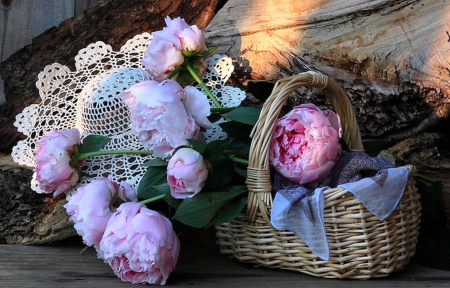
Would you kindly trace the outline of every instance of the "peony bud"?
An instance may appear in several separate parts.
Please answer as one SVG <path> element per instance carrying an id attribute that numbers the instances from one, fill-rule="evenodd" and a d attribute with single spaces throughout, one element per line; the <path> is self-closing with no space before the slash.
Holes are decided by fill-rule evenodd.
<path id="1" fill-rule="evenodd" d="M 171 194 L 174 198 L 179 199 L 191 198 L 192 197 L 201 191 L 207 178 L 208 174 L 207 166 L 201 154 L 195 150 L 190 148 L 179 148 L 169 160 L 167 168 L 167 181 L 170 187 Z"/>

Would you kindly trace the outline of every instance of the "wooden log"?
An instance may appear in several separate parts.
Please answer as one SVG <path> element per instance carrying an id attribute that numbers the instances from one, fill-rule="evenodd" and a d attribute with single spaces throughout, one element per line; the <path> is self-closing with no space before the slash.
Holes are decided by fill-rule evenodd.
<path id="1" fill-rule="evenodd" d="M 96 41 L 103 41 L 117 50 L 129 39 L 138 34 L 162 29 L 165 25 L 164 18 L 167 16 L 184 18 L 188 23 L 197 25 L 202 29 L 206 27 L 216 10 L 219 1 L 202 0 L 188 1 L 181 0 L 171 1 L 159 0 L 155 1 L 141 0 L 122 1 L 118 0 L 103 1 L 80 14 L 66 20 L 57 27 L 52 28 L 34 38 L 32 44 L 24 47 L 0 64 L 0 75 L 4 80 L 7 102 L 0 107 L 0 150 L 7 153 L 0 161 L 0 167 L 9 167 L 0 172 L 0 216 L 3 220 L 0 225 L 0 242 L 30 244 L 46 243 L 66 238 L 75 234 L 72 223 L 70 223 L 63 207 L 65 200 L 64 196 L 53 199 L 52 195 L 39 195 L 30 189 L 31 171 L 20 167 L 12 167 L 10 161 L 6 160 L 12 147 L 22 136 L 13 125 L 16 115 L 29 105 L 41 101 L 36 86 L 37 76 L 45 66 L 57 62 L 75 70 L 74 59 L 79 50 Z"/>
<path id="2" fill-rule="evenodd" d="M 394 133 L 400 136 L 388 138 L 391 143 L 410 137 L 433 126 L 449 114 L 450 76 L 448 64 L 450 57 L 450 15 L 450 5 L 445 1 L 408 0 L 402 1 L 376 0 L 325 0 L 319 1 L 297 0 L 263 0 L 259 1 L 241 0 L 230 0 L 214 18 L 206 29 L 207 44 L 220 46 L 218 51 L 237 58 L 244 70 L 248 72 L 248 79 L 265 79 L 274 81 L 280 77 L 308 70 L 317 70 L 339 81 L 354 105 L 363 137 L 383 137 Z M 316 101 L 308 95 L 306 101 Z"/>

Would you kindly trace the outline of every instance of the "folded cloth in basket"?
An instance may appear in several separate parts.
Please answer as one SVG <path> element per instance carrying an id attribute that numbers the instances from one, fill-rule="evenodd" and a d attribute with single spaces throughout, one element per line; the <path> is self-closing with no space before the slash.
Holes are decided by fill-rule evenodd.
<path id="1" fill-rule="evenodd" d="M 342 187 L 352 193 L 367 209 L 381 220 L 389 216 L 398 204 L 403 194 L 408 178 L 408 171 L 406 167 L 395 168 L 391 162 L 381 156 L 371 157 L 362 152 L 352 152 L 340 158 L 328 177 L 315 189 L 288 181 L 277 174 L 274 178 L 274 189 L 276 193 L 271 212 L 271 223 L 275 228 L 288 230 L 293 232 L 306 243 L 311 250 L 319 257 L 324 260 L 329 260 L 329 249 L 323 217 L 324 207 L 324 191 L 330 188 Z"/>

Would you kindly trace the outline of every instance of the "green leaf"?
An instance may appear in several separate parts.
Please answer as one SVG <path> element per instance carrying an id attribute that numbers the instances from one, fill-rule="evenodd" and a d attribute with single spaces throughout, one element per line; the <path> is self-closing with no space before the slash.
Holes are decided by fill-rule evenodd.
<path id="1" fill-rule="evenodd" d="M 242 168 L 241 166 L 234 164 L 234 171 L 239 175 L 245 178 L 247 177 L 247 170 Z"/>
<path id="2" fill-rule="evenodd" d="M 111 139 L 109 137 L 101 135 L 90 135 L 85 138 L 84 138 L 83 142 L 79 147 L 79 153 L 86 153 L 98 151 L 102 149 Z"/>
<path id="3" fill-rule="evenodd" d="M 249 146 L 251 141 L 250 134 L 253 128 L 253 126 L 237 122 L 229 121 L 219 124 L 219 126 L 228 134 L 229 138 L 230 138 L 247 143 L 248 143 Z"/>
<path id="4" fill-rule="evenodd" d="M 255 80 L 253 81 L 249 81 L 248 84 L 247 89 L 249 93 L 250 93 L 258 99 L 263 102 L 270 96 L 275 85 L 275 83 L 266 81 L 261 81 Z"/>
<path id="5" fill-rule="evenodd" d="M 174 215 L 173 219 L 192 227 L 199 228 L 207 227 L 211 225 L 211 221 L 222 207 L 237 197 L 247 192 L 247 186 L 229 186 L 227 191 L 215 192 L 210 192 L 200 193 L 191 198 L 184 199 Z"/>
<path id="6" fill-rule="evenodd" d="M 242 158 L 248 158 L 249 150 L 250 152 L 250 147 L 249 143 L 240 141 L 232 141 L 228 147 L 228 151 L 232 151 L 233 154 Z"/>
<path id="7" fill-rule="evenodd" d="M 230 140 L 215 140 L 210 142 L 206 145 L 206 146 L 203 152 L 203 156 L 209 160 L 209 161 L 213 161 L 213 159 L 219 156 L 221 158 L 220 156 L 224 153 L 230 143 Z"/>
<path id="8" fill-rule="evenodd" d="M 222 206 L 220 210 L 219 210 L 211 221 L 211 224 L 215 226 L 224 223 L 233 221 L 239 214 L 244 208 L 247 203 L 247 197 L 244 195 L 241 196 L 236 198 Z"/>
<path id="9" fill-rule="evenodd" d="M 212 166 L 212 170 L 209 172 L 208 177 L 205 183 L 204 189 L 208 190 L 208 191 L 212 190 L 216 190 L 220 189 L 226 185 L 230 184 L 233 180 L 234 176 L 234 163 L 228 158 L 224 158 L 219 161 L 209 161 L 210 165 Z"/>
<path id="10" fill-rule="evenodd" d="M 242 123 L 253 126 L 257 121 L 259 117 L 261 110 L 260 108 L 252 107 L 236 107 L 238 108 L 234 109 L 226 114 L 225 117 L 226 119 L 237 122 Z"/>
<path id="11" fill-rule="evenodd" d="M 210 116 L 207 117 L 210 122 L 212 123 L 216 122 L 224 117 L 222 115 L 221 113 L 212 112 Z"/>
<path id="12" fill-rule="evenodd" d="M 211 48 L 210 49 L 205 51 L 201 53 L 199 53 L 199 56 L 204 59 L 205 59 L 213 54 L 214 54 L 214 53 L 218 48 L 218 46 L 215 46 Z"/>
<path id="13" fill-rule="evenodd" d="M 206 144 L 200 141 L 193 139 L 187 139 L 187 141 L 191 144 L 193 149 L 197 151 L 201 154 L 203 154 L 206 147 Z"/>
<path id="14" fill-rule="evenodd" d="M 137 192 L 137 196 L 140 198 L 146 199 L 160 195 L 166 193 L 167 189 L 171 190 L 167 184 L 166 167 L 149 167 L 149 168 L 144 175 L 141 180 L 138 186 Z"/>
<path id="15" fill-rule="evenodd" d="M 151 160 L 150 160 L 143 163 L 142 166 L 149 167 L 156 167 L 167 166 L 167 163 L 169 163 L 165 160 L 160 158 L 156 158 Z"/>
<path id="16" fill-rule="evenodd" d="M 167 192 L 166 190 L 166 196 L 165 194 L 164 200 L 167 204 L 173 208 L 178 209 L 183 200 L 179 199 L 175 199 L 174 196 L 173 198 L 170 192 L 170 187 Z"/>

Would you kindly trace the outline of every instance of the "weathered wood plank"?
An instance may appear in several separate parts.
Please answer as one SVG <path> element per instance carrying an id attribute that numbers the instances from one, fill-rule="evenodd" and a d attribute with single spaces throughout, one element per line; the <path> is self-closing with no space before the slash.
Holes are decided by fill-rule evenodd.
<path id="1" fill-rule="evenodd" d="M 30 44 L 33 38 L 50 28 L 58 25 L 62 21 L 79 13 L 91 6 L 99 2 L 99 0 L 70 0 L 66 1 L 52 0 L 38 0 L 30 1 L 10 0 L 8 1 L 4 0 L 0 2 L 0 62 L 2 62 L 15 52 L 26 45 Z M 3 80 L 0 78 L 0 105 L 6 101 L 4 93 Z"/>
<path id="2" fill-rule="evenodd" d="M 53 0 L 25 1 L 11 0 L 13 1 L 2 1 L 0 5 L 3 12 L 0 19 L 0 42 L 1 52 L 0 63 L 7 58 L 20 48 L 31 43 L 32 38 L 42 33 L 49 28 L 57 25 L 62 21 L 74 15 L 74 0 L 65 1 Z"/>
<path id="3" fill-rule="evenodd" d="M 447 287 L 450 282 L 450 272 L 425 268 L 413 265 L 398 273 L 386 278 L 372 279 L 367 281 L 355 280 L 323 279 L 300 273 L 251 266 L 227 259 L 216 251 L 207 248 L 206 252 L 193 252 L 188 249 L 182 249 L 179 261 L 175 270 L 169 279 L 167 286 L 178 287 L 245 287 L 249 288 L 276 287 L 374 287 Z M 0 287 L 31 287 L 35 288 L 44 287 L 106 287 L 110 288 L 123 287 L 131 287 L 129 283 L 123 283 L 114 275 L 109 266 L 97 258 L 94 250 L 90 248 L 81 253 L 83 246 L 40 246 L 0 245 Z"/>
<path id="4" fill-rule="evenodd" d="M 100 2 L 100 0 L 75 0 L 75 6 L 74 13 L 75 15 L 82 12 L 83 11 L 92 6 Z"/>

